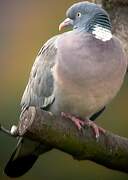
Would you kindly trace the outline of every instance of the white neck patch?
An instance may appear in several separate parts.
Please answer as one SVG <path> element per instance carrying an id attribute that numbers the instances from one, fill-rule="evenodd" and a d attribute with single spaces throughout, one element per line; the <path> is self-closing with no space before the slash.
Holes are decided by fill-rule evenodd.
<path id="1" fill-rule="evenodd" d="M 112 34 L 110 30 L 107 29 L 102 27 L 98 24 L 96 24 L 93 29 L 92 34 L 94 34 L 95 38 L 105 42 L 106 41 L 110 40 L 112 38 Z"/>

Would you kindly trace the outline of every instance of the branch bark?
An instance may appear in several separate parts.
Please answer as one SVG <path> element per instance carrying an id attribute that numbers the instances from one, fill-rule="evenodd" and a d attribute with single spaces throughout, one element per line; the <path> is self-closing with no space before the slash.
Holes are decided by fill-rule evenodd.
<path id="1" fill-rule="evenodd" d="M 19 123 L 18 128 L 18 135 L 26 137 L 32 139 L 51 146 L 54 148 L 58 149 L 70 154 L 74 157 L 79 160 L 90 160 L 102 165 L 103 165 L 109 168 L 119 170 L 128 173 L 128 139 L 123 137 L 120 137 L 107 131 L 106 132 L 105 134 L 101 134 L 97 142 L 91 128 L 89 127 L 85 127 L 82 131 L 78 131 L 77 129 L 71 121 L 67 119 L 61 117 L 57 117 L 50 113 L 42 110 L 38 108 L 31 107 L 23 114 L 22 118 Z"/>

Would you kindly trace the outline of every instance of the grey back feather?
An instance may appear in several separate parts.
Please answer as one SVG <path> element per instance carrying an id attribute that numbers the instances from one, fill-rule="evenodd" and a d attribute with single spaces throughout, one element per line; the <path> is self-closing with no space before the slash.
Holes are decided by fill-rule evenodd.
<path id="1" fill-rule="evenodd" d="M 53 91 L 54 81 L 52 73 L 52 67 L 54 66 L 57 52 L 57 49 L 55 43 L 58 37 L 59 36 L 54 36 L 44 44 L 44 45 L 40 50 L 33 65 L 30 75 L 28 83 L 25 90 L 21 101 L 21 105 L 22 111 L 23 111 L 30 106 L 35 106 L 39 107 L 44 108 L 51 104 L 54 100 L 54 96 Z"/>

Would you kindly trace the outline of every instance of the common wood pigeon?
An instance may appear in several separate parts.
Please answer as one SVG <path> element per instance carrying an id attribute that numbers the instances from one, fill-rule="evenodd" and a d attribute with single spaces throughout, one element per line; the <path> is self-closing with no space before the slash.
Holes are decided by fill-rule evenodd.
<path id="1" fill-rule="evenodd" d="M 105 132 L 93 123 L 93 120 L 102 112 L 104 108 L 116 95 L 120 89 L 123 82 L 127 67 L 127 63 L 125 55 L 120 42 L 111 32 L 111 23 L 107 12 L 97 5 L 89 2 L 83 1 L 85 2 L 80 2 L 73 5 L 68 9 L 66 14 L 67 18 L 60 24 L 59 29 L 60 30 L 64 27 L 71 26 L 72 30 L 56 36 L 47 41 L 38 53 L 30 74 L 29 80 L 21 101 L 22 113 L 30 106 L 36 106 L 51 112 L 55 115 L 61 115 L 65 116 L 73 121 L 79 130 L 85 124 L 90 125 L 93 129 L 97 138 L 99 135 L 99 131 Z M 51 149 L 51 148 L 37 142 L 30 141 L 20 137 L 17 147 L 5 168 L 5 173 L 11 177 L 17 177 L 22 175 L 29 170 L 37 159 L 39 155 Z"/>

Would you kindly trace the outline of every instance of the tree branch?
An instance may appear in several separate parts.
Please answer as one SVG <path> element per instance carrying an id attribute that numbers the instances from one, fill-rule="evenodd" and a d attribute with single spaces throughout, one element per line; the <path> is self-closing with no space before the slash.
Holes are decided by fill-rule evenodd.
<path id="1" fill-rule="evenodd" d="M 20 136 L 24 136 L 28 138 L 32 139 L 51 146 L 54 148 L 58 149 L 70 154 L 77 159 L 82 160 L 90 160 L 102 165 L 103 165 L 109 168 L 119 170 L 128 173 L 128 139 L 111 133 L 107 131 L 106 132 L 105 134 L 100 134 L 100 139 L 96 140 L 91 128 L 89 127 L 85 127 L 82 131 L 78 131 L 77 129 L 71 121 L 67 119 L 60 117 L 56 117 L 50 113 L 42 110 L 38 108 L 36 110 L 34 107 L 30 107 L 23 115 L 22 118 L 19 123 L 18 128 L 18 132 Z"/>

